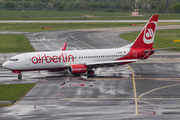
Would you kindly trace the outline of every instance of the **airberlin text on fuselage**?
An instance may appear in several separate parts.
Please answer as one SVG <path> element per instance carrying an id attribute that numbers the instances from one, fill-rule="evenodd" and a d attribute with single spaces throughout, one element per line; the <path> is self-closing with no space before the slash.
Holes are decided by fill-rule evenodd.
<path id="1" fill-rule="evenodd" d="M 70 62 L 71 59 L 73 63 L 74 59 L 74 56 L 72 55 L 66 55 L 66 53 L 63 54 L 62 52 L 61 55 L 57 56 L 58 55 L 54 55 L 51 57 L 52 56 L 48 56 L 45 54 L 42 56 L 41 57 L 38 53 L 38 57 L 34 56 L 33 55 L 32 59 L 29 60 L 31 60 L 33 64 L 41 63 L 45 62 L 48 63 L 55 62 L 53 63 L 62 62 Z"/>

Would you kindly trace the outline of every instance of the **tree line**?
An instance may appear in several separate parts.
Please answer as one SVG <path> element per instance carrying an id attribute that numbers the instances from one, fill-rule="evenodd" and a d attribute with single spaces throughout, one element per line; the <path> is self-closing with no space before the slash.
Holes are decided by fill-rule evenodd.
<path id="1" fill-rule="evenodd" d="M 29 9 L 30 10 L 53 10 L 64 11 L 83 10 L 90 10 L 88 11 L 99 10 L 112 12 L 115 11 L 134 11 L 135 7 L 135 0 L 5 0 L 0 2 L 0 9 L 4 9 L 9 10 L 14 9 L 21 10 L 25 9 L 25 10 Z M 139 4 L 138 4 L 140 12 L 141 11 L 149 12 L 156 11 L 164 13 L 162 12 L 180 12 L 180 0 L 139 0 Z"/>

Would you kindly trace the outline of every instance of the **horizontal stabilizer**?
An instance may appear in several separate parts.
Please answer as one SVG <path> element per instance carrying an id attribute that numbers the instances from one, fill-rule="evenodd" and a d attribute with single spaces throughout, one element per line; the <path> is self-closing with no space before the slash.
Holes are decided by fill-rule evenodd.
<path id="1" fill-rule="evenodd" d="M 179 47 L 171 47 L 170 48 L 166 48 L 156 49 L 152 51 L 157 51 L 170 49 L 175 49 Z"/>
<path id="2" fill-rule="evenodd" d="M 167 48 L 155 49 L 151 51 L 158 51 L 170 49 L 177 49 L 179 47 L 169 47 L 171 48 Z M 146 50 L 143 52 L 148 52 L 150 50 Z"/>

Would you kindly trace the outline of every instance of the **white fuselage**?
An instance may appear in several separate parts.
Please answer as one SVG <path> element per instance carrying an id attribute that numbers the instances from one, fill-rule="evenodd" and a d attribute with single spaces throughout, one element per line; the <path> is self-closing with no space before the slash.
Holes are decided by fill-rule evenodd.
<path id="1" fill-rule="evenodd" d="M 93 68 L 101 67 L 108 67 L 125 64 L 133 62 L 135 62 L 139 59 L 147 59 L 150 55 L 154 53 L 154 50 L 153 45 L 157 24 L 159 15 L 153 15 L 142 30 L 134 42 L 130 44 L 120 48 L 112 49 L 101 49 L 81 50 L 67 51 L 66 48 L 66 41 L 62 49 L 62 51 L 40 52 L 25 53 L 12 57 L 9 61 L 5 62 L 2 66 L 13 71 L 17 73 L 20 73 L 21 71 L 40 70 L 51 70 L 49 71 L 68 69 L 69 73 L 74 73 L 72 74 L 81 73 L 94 73 L 90 70 Z"/>
<path id="2" fill-rule="evenodd" d="M 45 70 L 62 69 L 67 67 L 67 65 L 74 64 L 81 64 L 97 62 L 109 61 L 113 61 L 127 55 L 130 50 L 130 48 L 124 47 L 116 49 L 92 49 L 86 50 L 62 51 L 41 52 L 24 53 L 24 54 L 17 55 L 11 58 L 10 61 L 8 61 L 3 65 L 7 68 L 11 70 L 29 71 L 30 70 Z"/>

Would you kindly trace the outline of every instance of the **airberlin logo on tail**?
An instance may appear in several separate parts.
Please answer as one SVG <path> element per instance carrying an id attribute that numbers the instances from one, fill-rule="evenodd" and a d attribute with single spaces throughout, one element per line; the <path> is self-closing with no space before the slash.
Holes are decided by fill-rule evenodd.
<path id="1" fill-rule="evenodd" d="M 154 39 L 155 30 L 156 26 L 156 22 L 152 22 L 148 23 L 144 31 L 144 35 L 143 40 L 146 44 L 150 44 L 153 43 Z"/>
<path id="2" fill-rule="evenodd" d="M 148 39 L 152 39 L 153 35 L 154 34 L 152 29 L 147 29 L 148 32 L 147 32 L 145 36 L 147 40 Z"/>

